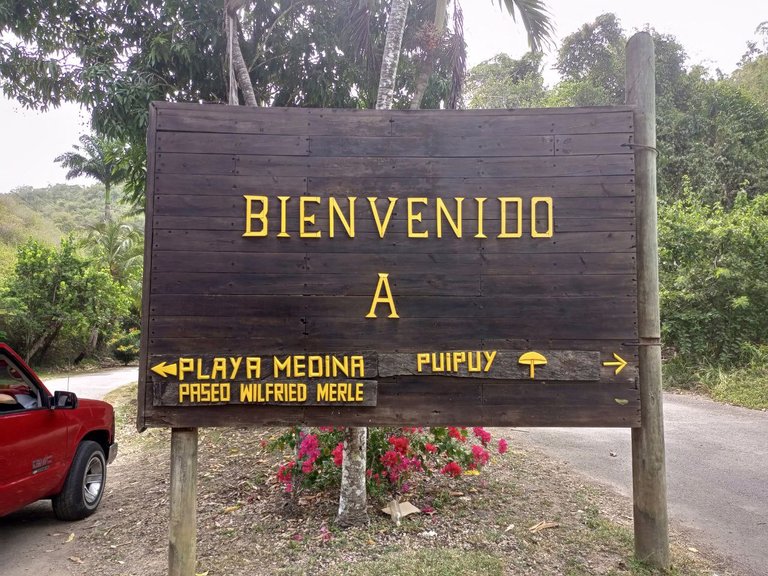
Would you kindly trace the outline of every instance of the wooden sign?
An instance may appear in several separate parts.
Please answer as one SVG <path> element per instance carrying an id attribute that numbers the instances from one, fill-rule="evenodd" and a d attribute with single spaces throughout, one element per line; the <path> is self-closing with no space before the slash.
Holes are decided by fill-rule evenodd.
<path id="1" fill-rule="evenodd" d="M 637 426 L 639 421 L 635 195 L 632 108 L 626 107 L 505 111 L 389 111 L 256 108 L 155 103 L 150 114 L 143 341 L 140 373 L 139 426 L 199 427 L 286 424 L 335 425 L 432 425 Z"/>

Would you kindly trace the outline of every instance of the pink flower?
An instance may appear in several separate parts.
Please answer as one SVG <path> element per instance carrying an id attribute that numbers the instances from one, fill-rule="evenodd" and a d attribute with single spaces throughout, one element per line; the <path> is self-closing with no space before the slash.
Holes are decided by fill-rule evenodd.
<path id="1" fill-rule="evenodd" d="M 506 440 L 502 438 L 502 439 L 499 440 L 498 445 L 498 450 L 499 454 L 505 454 L 508 450 L 508 444 Z"/>
<path id="2" fill-rule="evenodd" d="M 448 429 L 448 433 L 450 437 L 460 441 L 463 442 L 465 441 L 465 437 L 460 430 L 456 427 L 449 427 Z"/>
<path id="3" fill-rule="evenodd" d="M 484 447 L 480 445 L 472 445 L 472 451 L 473 459 L 475 466 L 479 467 L 484 465 L 488 463 L 490 455 L 488 451 Z"/>
<path id="4" fill-rule="evenodd" d="M 490 442 L 491 438 L 491 434 L 483 429 L 482 427 L 477 427 L 473 428 L 474 435 L 480 440 L 484 447 Z"/>
<path id="5" fill-rule="evenodd" d="M 399 454 L 405 455 L 409 448 L 409 438 L 402 436 L 393 436 L 388 438 L 388 442 Z"/>
<path id="6" fill-rule="evenodd" d="M 333 460 L 334 464 L 338 467 L 342 466 L 343 460 L 343 442 L 339 442 L 332 452 Z"/>
<path id="7" fill-rule="evenodd" d="M 453 478 L 458 477 L 462 473 L 462 469 L 458 463 L 452 461 L 447 464 L 442 468 L 441 473 L 445 475 L 449 476 Z"/>

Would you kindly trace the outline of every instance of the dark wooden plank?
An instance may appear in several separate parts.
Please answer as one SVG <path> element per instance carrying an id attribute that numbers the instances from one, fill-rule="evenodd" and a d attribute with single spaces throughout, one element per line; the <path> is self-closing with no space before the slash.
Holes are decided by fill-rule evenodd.
<path id="1" fill-rule="evenodd" d="M 345 237 L 305 239 L 297 238 L 244 238 L 238 232 L 224 236 L 215 231 L 159 230 L 153 241 L 153 249 L 167 251 L 196 251 L 275 253 L 283 252 L 344 253 L 351 254 L 385 252 L 394 254 L 413 253 L 457 253 L 475 251 L 487 254 L 509 252 L 541 254 L 545 253 L 580 252 L 634 252 L 635 244 L 635 232 L 567 232 L 557 233 L 551 238 L 502 238 L 490 237 L 486 239 L 445 237 L 441 238 L 409 238 L 402 236 L 382 239 L 376 234 L 359 234 L 352 238 Z"/>
<path id="2" fill-rule="evenodd" d="M 616 133 L 617 132 L 633 132 L 633 120 L 632 113 L 627 111 L 607 112 L 591 112 L 551 114 L 546 110 L 539 110 L 538 113 L 518 114 L 516 110 L 505 114 L 475 117 L 471 115 L 444 115 L 437 118 L 427 115 L 393 116 L 392 131 L 393 136 L 406 136 L 419 135 L 423 137 L 436 136 L 452 137 L 465 136 L 475 136 L 481 133 L 502 133 L 507 132 L 519 135 Z"/>
<path id="3" fill-rule="evenodd" d="M 572 351 L 546 351 L 537 359 L 529 359 L 530 350 L 514 350 L 470 351 L 462 350 L 436 352 L 384 354 L 378 355 L 378 373 L 381 378 L 406 375 L 429 377 L 436 375 L 498 380 L 577 381 L 598 381 L 600 377 L 600 352 Z M 533 376 L 530 375 L 533 362 Z"/>
<path id="4" fill-rule="evenodd" d="M 632 132 L 628 133 L 602 134 L 589 134 L 557 135 L 555 143 L 555 155 L 582 155 L 605 154 L 632 154 L 633 151 L 630 145 L 632 141 Z"/>
<path id="5" fill-rule="evenodd" d="M 163 153 L 157 153 L 155 173 L 160 174 L 167 173 L 190 174 L 236 174 L 238 156 L 221 154 L 207 154 L 203 155 L 193 154 Z"/>
<path id="6" fill-rule="evenodd" d="M 617 196 L 634 196 L 634 177 L 626 175 L 612 176 L 572 176 L 521 178 L 510 177 L 504 178 L 463 177 L 459 178 L 433 177 L 409 177 L 391 178 L 361 177 L 320 177 L 311 174 L 308 178 L 307 193 L 323 197 L 330 196 L 347 196 L 351 195 L 389 197 L 425 196 L 429 198 L 458 196 L 473 197 L 520 196 L 546 195 L 558 198 L 571 196 L 584 197 Z"/>
<path id="7" fill-rule="evenodd" d="M 444 297 L 428 296 L 395 296 L 396 306 L 402 319 L 395 324 L 401 324 L 412 318 L 496 318 L 504 312 L 515 315 L 501 321 L 506 324 L 524 321 L 520 316 L 532 317 L 527 323 L 564 316 L 592 321 L 607 321 L 610 317 L 633 318 L 636 314 L 636 299 L 624 296 L 604 297 L 564 297 L 532 296 L 518 297 L 493 294 L 493 298 L 485 299 L 467 296 Z M 329 296 L 195 295 L 155 294 L 149 312 L 154 316 L 193 316 L 230 317 L 222 322 L 233 329 L 253 321 L 251 317 L 288 316 L 318 318 L 341 318 L 364 324 L 374 324 L 365 318 L 371 307 L 372 296 Z M 371 295 L 376 283 L 375 277 L 371 283 Z M 589 319 L 598 314 L 603 318 Z"/>
<path id="8" fill-rule="evenodd" d="M 309 137 L 293 136 L 238 134 L 204 134 L 185 132 L 157 132 L 157 151 L 164 153 L 221 154 L 252 154 L 302 156 L 309 156 Z"/>
<path id="9" fill-rule="evenodd" d="M 243 405 L 258 406 L 344 406 L 366 407 L 377 406 L 377 381 L 357 379 L 336 380 L 282 379 L 278 382 L 272 379 L 264 379 L 257 382 L 189 383 L 163 382 L 155 382 L 153 386 L 153 406 L 183 406 L 194 410 L 202 407 Z M 206 398 L 216 398 L 203 402 L 197 400 L 203 394 L 207 394 Z"/>
<path id="10" fill-rule="evenodd" d="M 155 180 L 155 191 L 159 196 L 170 195 L 200 195 L 241 198 L 245 194 L 259 194 L 299 196 L 305 193 L 307 180 L 303 177 L 279 177 L 241 176 L 226 174 L 211 175 L 191 174 L 157 174 Z"/>
<path id="11" fill-rule="evenodd" d="M 353 136 L 311 136 L 311 155 L 321 157 L 355 157 L 368 156 L 391 157 L 486 157 L 500 156 L 509 157 L 548 156 L 554 155 L 554 137 L 549 135 L 541 136 L 521 136 L 514 134 L 500 134 L 485 136 L 464 136 L 452 139 L 426 139 L 422 137 L 397 137 L 377 138 Z"/>
<path id="12" fill-rule="evenodd" d="M 517 296 L 532 294 L 559 296 L 636 296 L 636 284 L 633 275 L 586 274 L 577 276 L 567 275 L 484 275 L 479 261 L 474 269 L 463 267 L 455 269 L 442 268 L 438 271 L 423 271 L 419 275 L 390 273 L 389 281 L 393 292 L 399 296 L 421 295 L 444 296 L 454 295 L 459 296 L 502 294 Z M 372 284 L 359 270 L 352 276 L 345 266 L 334 273 L 250 273 L 222 274 L 213 272 L 154 272 L 152 279 L 152 294 L 282 295 L 373 296 Z"/>
<path id="13" fill-rule="evenodd" d="M 319 158 L 313 157 L 303 158 L 283 156 L 237 156 L 236 175 L 280 176 L 357 177 L 521 177 L 536 178 L 564 176 L 630 175 L 634 173 L 633 155 L 624 154 L 570 157 L 566 156 L 549 157 L 545 156 L 517 158 L 449 158 L 345 157 Z M 162 172 L 184 171 L 180 167 L 190 167 L 194 162 L 194 158 L 183 154 L 162 154 Z M 223 173 L 222 167 L 211 166 L 210 173 Z M 195 173 L 206 173 L 206 167 L 194 167 Z"/>
<path id="14" fill-rule="evenodd" d="M 553 253 L 531 254 L 506 252 L 489 254 L 473 253 L 452 254 L 444 253 L 421 253 L 389 254 L 377 253 L 362 253 L 354 268 L 356 274 L 374 274 L 380 271 L 390 271 L 393 279 L 407 275 L 419 275 L 434 270 L 451 270 L 454 275 L 475 275 L 479 265 L 483 275 L 585 275 L 620 275 L 635 274 L 635 253 L 583 253 L 559 254 Z M 228 274 L 252 273 L 264 270 L 264 263 L 270 263 L 272 273 L 299 273 L 306 270 L 316 273 L 336 273 L 350 270 L 350 255 L 334 253 L 271 253 L 234 252 L 220 253 L 208 251 L 166 251 L 158 250 L 154 253 L 152 272 L 198 272 Z"/>

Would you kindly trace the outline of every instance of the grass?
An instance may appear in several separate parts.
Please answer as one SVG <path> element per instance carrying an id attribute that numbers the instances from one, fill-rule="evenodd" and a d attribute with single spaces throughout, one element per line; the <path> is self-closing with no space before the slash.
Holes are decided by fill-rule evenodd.
<path id="1" fill-rule="evenodd" d="M 391 576 L 395 575 L 430 576 L 500 576 L 504 574 L 504 562 L 496 556 L 488 553 L 473 551 L 460 551 L 442 548 L 433 548 L 401 552 L 397 551 L 389 553 L 375 560 L 360 562 L 342 569 L 336 574 L 348 576 Z"/>
<path id="2" fill-rule="evenodd" d="M 667 389 L 685 390 L 705 394 L 718 401 L 753 409 L 768 410 L 768 346 L 753 348 L 751 355 L 743 365 L 734 367 L 725 367 L 706 365 L 695 365 L 677 358 L 666 361 L 664 365 L 664 384 Z"/>

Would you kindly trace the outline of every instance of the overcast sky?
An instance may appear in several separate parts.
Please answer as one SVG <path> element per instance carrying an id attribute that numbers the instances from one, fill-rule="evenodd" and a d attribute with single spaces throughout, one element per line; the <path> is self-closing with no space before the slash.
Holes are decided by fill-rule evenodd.
<path id="1" fill-rule="evenodd" d="M 764 0 L 732 0 L 725 5 L 691 0 L 645 0 L 641 2 L 629 2 L 625 0 L 545 0 L 554 18 L 558 41 L 600 14 L 611 11 L 617 14 L 624 28 L 630 33 L 649 24 L 659 31 L 674 35 L 687 50 L 690 63 L 702 63 L 713 69 L 718 68 L 727 73 L 732 72 L 745 50 L 747 41 L 754 39 L 754 31 L 761 22 L 768 20 L 768 2 Z M 56 156 L 72 148 L 80 134 L 87 131 L 87 115 L 76 106 L 71 105 L 43 114 L 23 110 L 11 102 L 0 97 L 0 194 L 22 185 L 43 186 L 65 181 L 65 171 L 52 161 Z M 518 57 L 527 50 L 524 31 L 498 10 L 498 0 L 462 0 L 470 66 L 502 52 Z M 557 76 L 550 70 L 544 73 L 549 83 L 554 82 Z M 89 180 L 76 180 L 81 184 Z"/>

